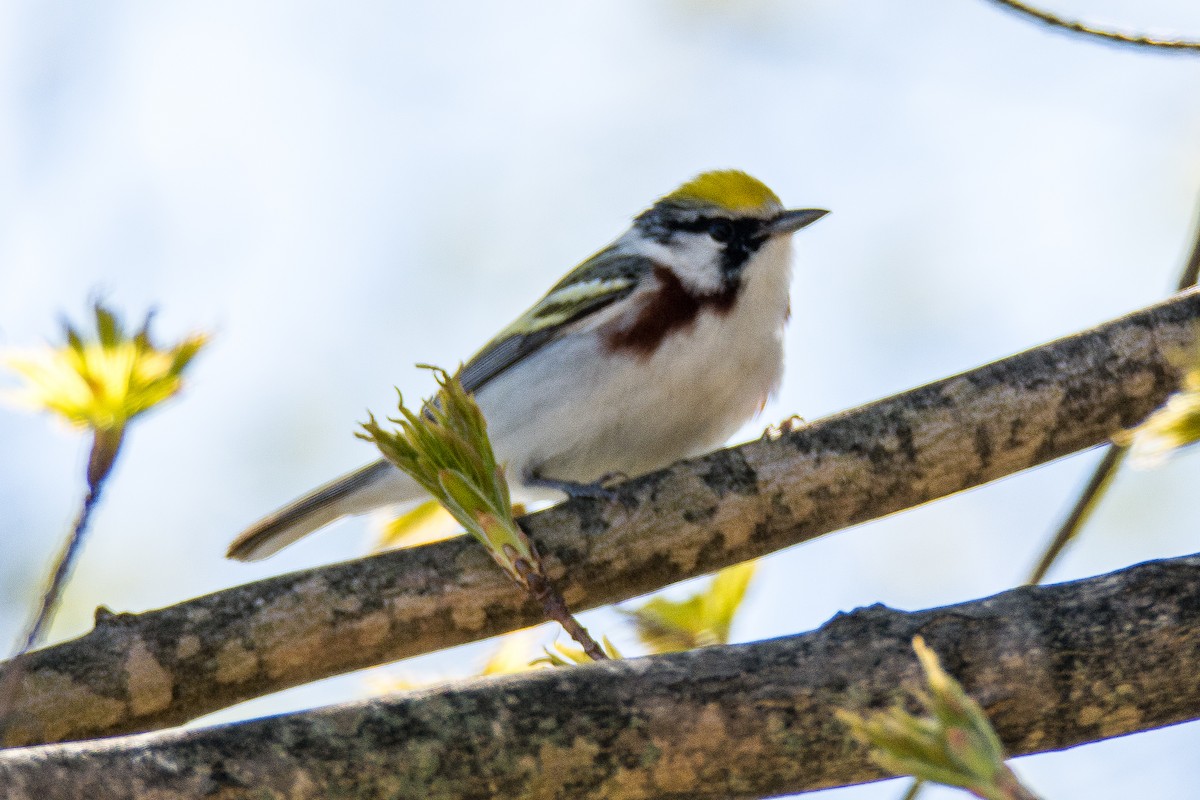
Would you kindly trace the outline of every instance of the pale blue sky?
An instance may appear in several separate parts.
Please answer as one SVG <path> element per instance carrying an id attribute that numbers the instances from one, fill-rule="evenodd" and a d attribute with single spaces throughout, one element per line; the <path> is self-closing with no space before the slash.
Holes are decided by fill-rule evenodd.
<path id="1" fill-rule="evenodd" d="M 367 409 L 387 410 L 396 385 L 414 397 L 430 388 L 415 362 L 457 364 L 658 195 L 703 169 L 738 166 L 768 182 L 789 205 L 829 207 L 833 215 L 799 235 L 787 377 L 779 397 L 743 436 L 794 412 L 813 418 L 959 371 L 1151 303 L 1173 286 L 1200 197 L 1200 58 L 1139 53 L 1051 34 L 978 1 L 622 0 L 601 4 L 567 2 L 64 4 L 0 2 L 0 348 L 53 338 L 61 312 L 80 318 L 94 292 L 133 314 L 154 305 L 164 338 L 201 326 L 217 332 L 185 396 L 135 429 L 72 585 L 59 635 L 82 631 L 94 605 L 137 611 L 282 571 L 360 555 L 370 536 L 364 523 L 347 523 L 255 567 L 223 561 L 225 543 L 244 523 L 372 454 L 350 434 Z M 839 611 L 874 602 L 915 609 L 987 595 L 1019 581 L 1096 457 L 1089 454 L 771 557 L 734 632 L 742 641 L 809 629 Z M 0 640 L 14 637 L 80 492 L 81 440 L 41 418 L 0 410 Z M 1063 580 L 1200 549 L 1192 497 L 1200 456 L 1191 453 L 1154 472 L 1121 475 L 1092 525 L 1051 576 Z M 1045 797 L 1124 798 L 1153 786 L 1159 798 L 1190 798 L 1200 780 L 1200 726 L 1194 725 L 1017 762 Z M 1200 7 L 1190 0 L 1059 0 L 1056 9 L 1160 32 L 1200 33 Z M 360 675 L 265 700 L 244 714 L 344 699 L 364 690 Z M 446 670 L 482 653 L 479 647 L 428 660 L 413 670 Z M 829 792 L 838 799 L 895 798 L 897 785 Z M 597 613 L 589 624 L 627 639 L 616 614 Z"/>

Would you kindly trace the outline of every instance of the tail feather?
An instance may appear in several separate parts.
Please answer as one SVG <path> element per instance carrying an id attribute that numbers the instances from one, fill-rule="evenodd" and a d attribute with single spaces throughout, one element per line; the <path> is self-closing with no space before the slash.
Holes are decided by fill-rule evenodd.
<path id="1" fill-rule="evenodd" d="M 321 486 L 245 529 L 229 546 L 226 557 L 242 561 L 257 561 L 270 556 L 301 538 L 344 516 L 364 513 L 379 507 L 414 499 L 419 496 L 416 485 L 387 461 L 382 459 Z"/>

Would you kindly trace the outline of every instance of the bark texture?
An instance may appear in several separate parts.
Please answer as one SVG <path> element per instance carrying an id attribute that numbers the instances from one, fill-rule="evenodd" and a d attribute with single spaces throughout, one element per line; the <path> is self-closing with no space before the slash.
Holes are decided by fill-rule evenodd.
<path id="1" fill-rule="evenodd" d="M 1099 327 L 794 430 L 679 464 L 621 486 L 616 501 L 579 499 L 522 520 L 543 555 L 549 576 L 575 611 L 608 604 L 985 483 L 1103 442 L 1116 431 L 1136 424 L 1173 392 L 1178 380 L 1170 359 L 1190 345 L 1200 316 L 1200 294 L 1189 292 Z M 99 613 L 94 631 L 76 640 L 22 656 L 21 692 L 3 743 L 25 745 L 152 729 L 179 723 L 249 698 L 325 677 L 502 633 L 541 621 L 541 609 L 513 588 L 480 548 L 464 538 L 282 576 L 139 615 Z"/>
<path id="2" fill-rule="evenodd" d="M 889 704 L 920 679 L 910 640 L 919 633 L 985 708 L 1012 755 L 1049 750 L 1200 718 L 1200 560 L 1197 556 L 1149 563 L 1074 583 L 1012 590 L 988 599 L 911 614 L 876 606 L 836 617 L 817 632 L 750 644 L 465 682 L 438 689 L 220 727 L 0 752 L 0 785 L 7 800 L 151 798 L 165 800 L 202 797 L 270 799 L 473 798 L 675 798 L 754 798 L 873 780 L 881 776 L 833 716 L 834 709 Z"/>

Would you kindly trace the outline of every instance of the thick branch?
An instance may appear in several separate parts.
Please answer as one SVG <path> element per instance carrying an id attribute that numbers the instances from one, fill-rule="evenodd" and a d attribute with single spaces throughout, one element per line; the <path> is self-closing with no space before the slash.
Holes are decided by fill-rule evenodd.
<path id="1" fill-rule="evenodd" d="M 427 798 L 754 798 L 873 780 L 881 776 L 833 717 L 834 708 L 887 705 L 919 677 L 909 641 L 919 633 L 985 708 L 1012 755 L 1044 751 L 1200 718 L 1200 624 L 1200 556 L 1149 563 L 1075 583 L 1012 590 L 989 599 L 907 614 L 876 606 L 837 617 L 814 633 L 737 646 L 464 682 L 445 688 L 207 729 L 0 752 L 0 783 L 8 800 L 187 798 Z"/>
<path id="2" fill-rule="evenodd" d="M 801 428 L 680 464 L 621 486 L 618 501 L 578 500 L 523 519 L 557 585 L 573 610 L 608 604 L 994 480 L 1105 441 L 1113 432 L 1136 423 L 1162 402 L 1177 383 L 1168 355 L 1189 346 L 1200 311 L 1200 294 L 1192 292 L 1088 331 Z M 6 743 L 27 744 L 151 729 L 181 722 L 236 702 L 308 681 L 505 632 L 542 621 L 541 608 L 513 588 L 476 543 L 461 539 L 274 578 L 139 615 L 101 615 L 91 634 L 23 657 L 22 690 Z"/>

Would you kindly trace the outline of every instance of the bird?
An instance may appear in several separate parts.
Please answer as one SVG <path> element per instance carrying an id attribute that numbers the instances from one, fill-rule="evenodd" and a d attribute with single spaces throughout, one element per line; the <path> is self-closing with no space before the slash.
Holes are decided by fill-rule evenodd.
<path id="1" fill-rule="evenodd" d="M 740 170 L 705 171 L 654 202 L 614 241 L 578 265 L 462 366 L 456 375 L 483 411 L 492 445 L 517 498 L 527 501 L 606 495 L 605 483 L 613 476 L 635 477 L 717 448 L 758 413 L 780 384 L 783 368 L 783 331 L 790 314 L 792 234 L 828 214 L 823 208 L 787 209 L 767 185 Z M 414 480 L 382 458 L 321 486 L 246 528 L 229 546 L 228 558 L 258 561 L 342 517 L 422 500 L 424 492 Z"/>

